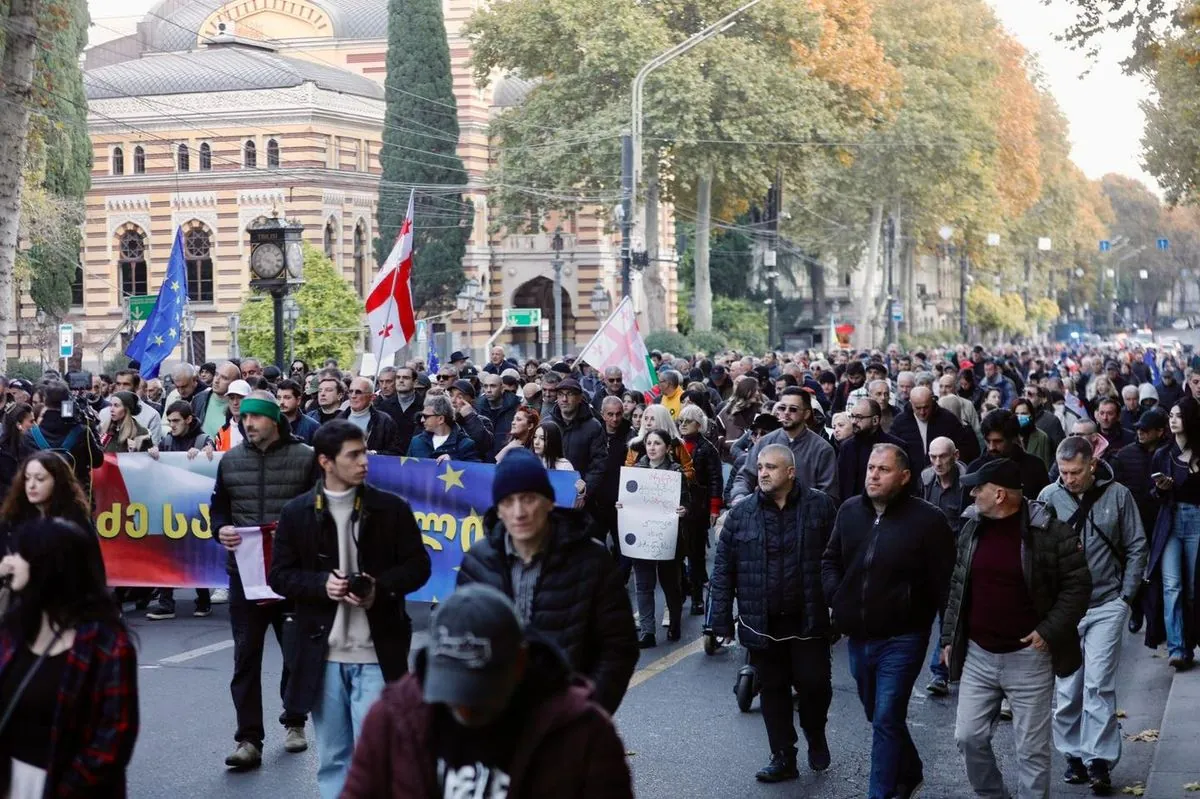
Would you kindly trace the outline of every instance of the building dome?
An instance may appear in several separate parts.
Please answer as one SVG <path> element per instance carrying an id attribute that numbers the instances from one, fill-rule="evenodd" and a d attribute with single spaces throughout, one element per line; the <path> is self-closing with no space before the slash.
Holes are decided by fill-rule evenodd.
<path id="1" fill-rule="evenodd" d="M 495 84 L 492 106 L 499 108 L 509 108 L 521 105 L 530 92 L 537 86 L 538 81 L 524 79 L 511 75 L 503 78 Z"/>
<path id="2" fill-rule="evenodd" d="M 213 45 L 204 50 L 149 56 L 87 71 L 83 77 L 87 100 L 181 94 L 291 88 L 309 81 L 326 90 L 381 100 L 385 97 L 382 86 L 369 78 L 335 67 L 280 55 L 267 49 L 232 43 Z"/>
<path id="3" fill-rule="evenodd" d="M 258 13 L 300 17 L 328 26 L 326 32 L 318 34 L 341 40 L 387 39 L 388 3 L 384 0 L 261 0 L 251 6 L 248 17 Z M 174 52 L 192 50 L 203 44 L 212 33 L 200 29 L 218 11 L 226 11 L 233 17 L 246 12 L 248 5 L 240 0 L 161 0 L 146 15 L 139 25 L 139 34 L 147 52 Z M 287 41 L 285 37 L 272 36 L 274 41 Z"/>

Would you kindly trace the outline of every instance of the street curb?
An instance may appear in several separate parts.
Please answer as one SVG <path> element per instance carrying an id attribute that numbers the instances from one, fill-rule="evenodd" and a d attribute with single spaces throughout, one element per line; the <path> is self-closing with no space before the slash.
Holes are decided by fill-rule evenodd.
<path id="1" fill-rule="evenodd" d="M 1197 758 L 1197 742 L 1200 737 L 1200 673 L 1194 670 L 1174 675 L 1164 711 L 1158 740 L 1147 779 L 1145 795 L 1146 799 L 1162 799 L 1191 795 L 1182 788 L 1187 783 L 1200 780 L 1200 763 Z"/>

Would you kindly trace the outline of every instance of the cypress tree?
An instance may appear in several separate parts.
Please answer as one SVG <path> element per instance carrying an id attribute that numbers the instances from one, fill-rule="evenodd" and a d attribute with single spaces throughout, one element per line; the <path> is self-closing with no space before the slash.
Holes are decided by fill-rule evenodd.
<path id="1" fill-rule="evenodd" d="M 410 189 L 416 187 L 413 283 L 414 307 L 448 308 L 465 280 L 462 264 L 472 227 L 472 205 L 464 200 L 462 190 L 467 181 L 466 171 L 456 151 L 459 129 L 448 45 L 441 0 L 389 0 L 389 29 L 387 61 L 385 127 L 380 158 L 382 169 L 377 217 L 376 254 L 381 263 L 393 245 L 405 215 Z"/>

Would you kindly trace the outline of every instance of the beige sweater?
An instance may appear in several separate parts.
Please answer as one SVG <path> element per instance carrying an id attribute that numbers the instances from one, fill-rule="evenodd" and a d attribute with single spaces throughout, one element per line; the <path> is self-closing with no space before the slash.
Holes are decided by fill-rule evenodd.
<path id="1" fill-rule="evenodd" d="M 379 663 L 371 636 L 366 610 L 340 601 L 328 640 L 327 661 L 339 663 Z M 354 530 L 352 535 L 351 525 L 355 488 L 340 492 L 326 490 L 325 494 L 336 525 L 340 573 L 347 576 L 359 571 L 357 547 L 354 540 L 358 531 Z"/>

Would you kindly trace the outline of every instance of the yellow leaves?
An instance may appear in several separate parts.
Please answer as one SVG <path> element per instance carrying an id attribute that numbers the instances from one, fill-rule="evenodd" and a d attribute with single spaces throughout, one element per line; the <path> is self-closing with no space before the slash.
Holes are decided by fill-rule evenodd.
<path id="1" fill-rule="evenodd" d="M 1184 790 L 1188 792 L 1200 792 L 1200 782 L 1191 782 L 1183 785 Z"/>
<path id="2" fill-rule="evenodd" d="M 1122 790 L 1122 794 L 1142 797 L 1145 793 L 1145 784 L 1139 782 L 1132 785 L 1124 787 Z"/>
<path id="3" fill-rule="evenodd" d="M 1120 719 L 1123 718 L 1127 718 L 1127 712 L 1121 709 L 1117 709 L 1115 712 L 1115 717 Z"/>
<path id="4" fill-rule="evenodd" d="M 1041 150 L 1037 137 L 1038 95 L 1028 76 L 1026 51 L 1008 35 L 1003 35 L 996 44 L 1000 70 L 994 85 L 996 110 L 994 115 L 998 147 L 996 167 L 996 188 L 1002 202 L 1002 211 L 1006 216 L 1015 217 L 1021 215 L 1037 201 L 1042 189 L 1042 177 L 1039 169 Z"/>
<path id="5" fill-rule="evenodd" d="M 1158 742 L 1160 731 L 1157 729 L 1147 729 L 1135 734 L 1129 734 L 1125 736 L 1125 740 L 1132 742 Z"/>

